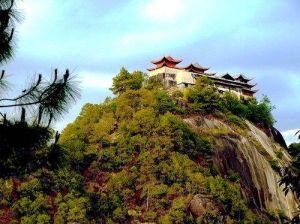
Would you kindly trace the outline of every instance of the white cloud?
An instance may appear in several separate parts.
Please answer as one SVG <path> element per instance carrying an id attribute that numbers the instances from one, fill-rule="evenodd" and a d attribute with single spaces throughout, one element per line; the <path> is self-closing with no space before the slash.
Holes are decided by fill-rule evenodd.
<path id="1" fill-rule="evenodd" d="M 49 12 L 53 9 L 54 3 L 52 0 L 45 0 L 41 1 L 31 0 L 25 0 L 27 1 L 23 1 L 19 2 L 18 7 L 25 19 L 21 22 L 20 27 L 20 33 L 25 36 L 26 35 L 33 35 L 38 31 L 34 28 L 41 27 L 42 23 L 46 29 L 45 23 L 46 24 L 51 21 L 50 20 L 52 14 L 53 16 L 53 14 Z"/>
<path id="2" fill-rule="evenodd" d="M 83 90 L 92 88 L 101 89 L 107 89 L 111 87 L 112 83 L 112 79 L 113 75 L 109 74 L 98 73 L 85 71 L 83 72 L 79 72 L 79 75 L 78 75 L 81 86 Z"/>
<path id="3" fill-rule="evenodd" d="M 288 145 L 289 145 L 294 142 L 298 142 L 299 140 L 297 135 L 294 134 L 299 130 L 300 130 L 300 128 L 298 129 L 293 129 L 285 131 L 282 132 L 282 134 L 287 144 Z"/>
<path id="4" fill-rule="evenodd" d="M 186 0 L 153 0 L 148 3 L 142 11 L 149 19 L 158 20 L 162 22 L 170 22 L 168 21 L 174 22 L 174 20 L 177 20 L 185 16 L 187 11 L 187 7 Z"/>

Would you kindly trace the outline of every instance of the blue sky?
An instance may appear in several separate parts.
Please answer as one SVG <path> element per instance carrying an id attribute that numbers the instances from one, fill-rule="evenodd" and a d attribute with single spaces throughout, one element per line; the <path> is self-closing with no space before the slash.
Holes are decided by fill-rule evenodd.
<path id="1" fill-rule="evenodd" d="M 274 115 L 277 121 L 276 126 L 285 136 L 289 143 L 294 140 L 294 131 L 300 128 L 300 98 L 299 94 L 300 86 L 300 1 L 276 0 L 272 1 L 254 0 L 245 1 L 229 0 L 212 0 L 208 1 L 200 0 L 130 0 L 91 0 L 87 1 L 77 0 L 45 0 L 41 1 L 31 0 L 23 0 L 18 4 L 24 15 L 24 21 L 18 25 L 17 42 L 18 47 L 13 60 L 4 66 L 10 76 L 11 82 L 21 89 L 28 77 L 38 73 L 49 74 L 55 68 L 62 70 L 68 68 L 81 79 L 82 99 L 72 107 L 68 115 L 56 124 L 56 128 L 61 129 L 69 122 L 73 121 L 80 111 L 81 106 L 86 102 L 96 103 L 101 102 L 106 96 L 111 95 L 109 89 L 112 78 L 123 65 L 130 70 L 144 70 L 152 65 L 148 62 L 163 55 L 170 55 L 184 60 L 183 63 L 198 62 L 204 66 L 209 66 L 213 72 L 221 74 L 227 72 L 234 74 L 242 72 L 251 77 L 258 83 L 258 99 L 264 94 L 268 95 L 275 106 Z"/>

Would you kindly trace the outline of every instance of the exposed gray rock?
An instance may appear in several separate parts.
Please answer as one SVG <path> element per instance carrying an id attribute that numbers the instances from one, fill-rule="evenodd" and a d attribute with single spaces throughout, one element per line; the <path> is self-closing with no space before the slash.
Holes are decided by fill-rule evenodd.
<path id="1" fill-rule="evenodd" d="M 213 142 L 215 150 L 215 154 L 213 159 L 218 166 L 222 176 L 227 176 L 229 170 L 233 170 L 239 174 L 243 192 L 242 192 L 249 204 L 254 208 L 262 210 L 281 211 L 291 218 L 298 207 L 299 203 L 293 194 L 289 192 L 286 197 L 278 183 L 280 179 L 280 175 L 271 167 L 271 160 L 277 160 L 281 166 L 285 166 L 289 164 L 291 158 L 284 148 L 269 137 L 261 130 L 248 121 L 246 121 L 245 134 L 242 135 L 236 132 L 228 125 L 221 121 L 214 118 L 209 119 L 205 118 L 196 117 L 184 119 L 193 128 L 197 130 L 224 129 L 234 133 L 238 138 L 231 135 L 213 138 Z M 200 214 L 205 206 L 210 206 L 208 202 L 202 201 L 194 199 L 194 208 L 199 207 Z M 281 152 L 282 157 L 278 158 L 276 153 Z"/>
<path id="2" fill-rule="evenodd" d="M 203 217 L 208 211 L 211 212 L 216 212 L 217 214 L 221 214 L 223 209 L 221 209 L 221 205 L 218 204 L 210 197 L 211 196 L 198 194 L 194 196 L 190 203 L 189 208 L 194 217 L 198 217 L 203 218 Z"/>

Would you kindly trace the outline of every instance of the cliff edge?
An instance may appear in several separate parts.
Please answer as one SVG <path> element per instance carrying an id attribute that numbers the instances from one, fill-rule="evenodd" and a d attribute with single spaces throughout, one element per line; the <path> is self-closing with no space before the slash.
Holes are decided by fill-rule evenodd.
<path id="1" fill-rule="evenodd" d="M 274 141 L 274 136 L 267 136 L 267 134 L 248 121 L 243 129 L 231 126 L 215 118 L 192 117 L 184 119 L 196 132 L 211 132 L 215 151 L 213 160 L 217 166 L 219 171 L 223 177 L 229 176 L 232 171 L 237 173 L 240 179 L 241 187 L 244 196 L 252 208 L 260 210 L 278 211 L 282 211 L 291 219 L 295 213 L 299 205 L 297 200 L 291 192 L 285 195 L 282 189 L 278 184 L 280 177 L 278 172 L 281 165 L 283 167 L 289 164 L 291 159 L 289 155 L 281 145 Z"/>

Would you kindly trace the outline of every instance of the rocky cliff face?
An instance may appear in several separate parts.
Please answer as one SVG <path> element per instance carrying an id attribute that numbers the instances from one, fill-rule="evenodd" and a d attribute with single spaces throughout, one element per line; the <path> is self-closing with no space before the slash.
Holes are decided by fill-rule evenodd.
<path id="1" fill-rule="evenodd" d="M 286 216 L 291 218 L 298 205 L 296 198 L 290 193 L 285 197 L 281 187 L 279 187 L 278 182 L 280 178 L 278 171 L 279 167 L 289 164 L 290 158 L 282 146 L 275 142 L 275 136 L 268 135 L 248 121 L 242 126 L 235 126 L 229 125 L 215 118 L 205 118 L 197 116 L 184 119 L 195 131 L 202 132 L 211 133 L 212 138 L 215 151 L 213 158 L 214 163 L 216 164 L 222 176 L 226 177 L 232 172 L 238 173 L 242 187 L 243 195 L 249 203 L 254 209 L 278 212 L 283 212 Z"/>

